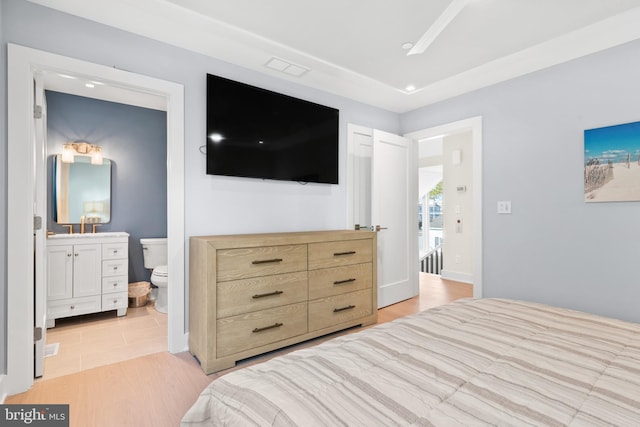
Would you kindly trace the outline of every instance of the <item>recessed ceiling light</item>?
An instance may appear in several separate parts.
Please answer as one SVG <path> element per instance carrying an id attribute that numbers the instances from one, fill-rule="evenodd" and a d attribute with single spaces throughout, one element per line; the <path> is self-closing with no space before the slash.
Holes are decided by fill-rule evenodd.
<path id="1" fill-rule="evenodd" d="M 85 87 L 90 88 L 94 88 L 95 86 L 95 85 L 91 83 L 87 83 L 86 82 Z"/>
<path id="2" fill-rule="evenodd" d="M 63 78 L 70 79 L 77 79 L 76 77 L 64 74 L 58 74 L 58 76 Z"/>
<path id="3" fill-rule="evenodd" d="M 417 88 L 413 85 L 408 85 L 405 87 L 405 91 L 410 92 L 414 91 Z"/>
<path id="4" fill-rule="evenodd" d="M 406 42 L 402 44 L 401 47 L 403 50 L 408 50 L 412 48 L 414 46 L 413 43 L 409 42 Z"/>

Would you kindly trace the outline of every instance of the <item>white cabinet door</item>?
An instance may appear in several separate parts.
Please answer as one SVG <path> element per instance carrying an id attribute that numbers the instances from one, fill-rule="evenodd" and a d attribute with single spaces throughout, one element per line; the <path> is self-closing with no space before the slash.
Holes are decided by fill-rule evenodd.
<path id="1" fill-rule="evenodd" d="M 73 296 L 73 245 L 64 245 L 62 246 L 51 246 L 47 248 L 47 300 L 52 301 L 70 298 Z"/>
<path id="2" fill-rule="evenodd" d="M 73 286 L 73 297 L 80 297 L 97 295 L 101 295 L 102 279 L 101 275 L 102 257 L 102 244 L 84 244 L 82 245 L 74 245 L 73 250 L 74 250 Z"/>

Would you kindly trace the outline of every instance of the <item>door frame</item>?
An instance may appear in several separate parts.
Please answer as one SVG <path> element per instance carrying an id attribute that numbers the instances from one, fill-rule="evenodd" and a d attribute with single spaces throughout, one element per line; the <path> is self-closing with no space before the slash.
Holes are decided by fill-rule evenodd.
<path id="1" fill-rule="evenodd" d="M 463 132 L 471 132 L 472 138 L 472 161 L 473 215 L 472 219 L 473 233 L 473 276 L 472 280 L 473 288 L 473 298 L 481 298 L 483 295 L 483 265 L 482 242 L 483 231 L 482 226 L 483 222 L 482 169 L 483 162 L 482 155 L 482 116 L 473 117 L 424 129 L 403 135 L 417 142 L 424 139 L 450 135 Z"/>
<path id="2" fill-rule="evenodd" d="M 5 388 L 8 395 L 26 391 L 33 383 L 34 366 L 33 347 L 34 287 L 30 285 L 34 280 L 33 266 L 34 240 L 33 219 L 35 214 L 42 215 L 44 227 L 35 233 L 46 233 L 46 213 L 34 213 L 34 190 L 36 183 L 35 170 L 36 166 L 33 118 L 33 80 L 36 73 L 44 72 L 70 73 L 92 79 L 103 80 L 115 85 L 135 91 L 154 94 L 166 98 L 167 124 L 167 209 L 168 265 L 171 272 L 169 288 L 168 337 L 168 350 L 173 353 L 186 350 L 188 340 L 185 331 L 185 243 L 184 220 L 184 87 L 179 84 L 13 44 L 8 44 L 8 169 L 7 173 L 8 197 L 7 264 L 7 344 Z"/>

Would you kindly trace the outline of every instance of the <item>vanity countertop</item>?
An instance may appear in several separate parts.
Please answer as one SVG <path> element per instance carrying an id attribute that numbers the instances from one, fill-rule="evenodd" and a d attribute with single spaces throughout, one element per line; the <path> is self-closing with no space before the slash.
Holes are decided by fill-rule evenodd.
<path id="1" fill-rule="evenodd" d="M 46 237 L 49 239 L 69 239 L 67 238 L 76 239 L 99 239 L 121 237 L 128 237 L 130 233 L 124 232 L 97 232 L 95 233 L 74 233 L 72 234 L 64 233 L 49 235 Z"/>

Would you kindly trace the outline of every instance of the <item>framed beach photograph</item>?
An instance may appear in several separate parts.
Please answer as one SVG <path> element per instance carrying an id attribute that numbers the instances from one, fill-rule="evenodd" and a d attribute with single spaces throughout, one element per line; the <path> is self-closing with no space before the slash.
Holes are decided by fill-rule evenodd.
<path id="1" fill-rule="evenodd" d="M 584 202 L 605 202 L 640 201 L 640 122 L 623 124 L 586 130 L 584 132 Z"/>

